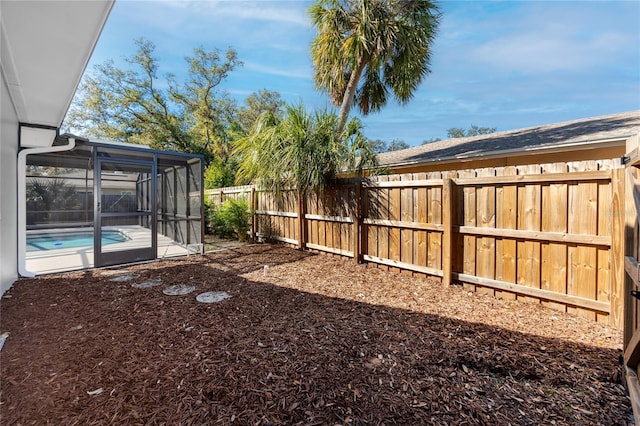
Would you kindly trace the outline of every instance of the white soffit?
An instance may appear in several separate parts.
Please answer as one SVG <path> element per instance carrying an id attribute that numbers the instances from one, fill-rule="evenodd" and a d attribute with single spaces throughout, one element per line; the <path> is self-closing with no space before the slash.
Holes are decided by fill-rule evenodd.
<path id="1" fill-rule="evenodd" d="M 71 1 L 36 1 L 0 0 L 0 34 L 1 52 L 0 67 L 8 86 L 20 122 L 59 127 L 67 111 L 92 52 L 115 0 Z"/>

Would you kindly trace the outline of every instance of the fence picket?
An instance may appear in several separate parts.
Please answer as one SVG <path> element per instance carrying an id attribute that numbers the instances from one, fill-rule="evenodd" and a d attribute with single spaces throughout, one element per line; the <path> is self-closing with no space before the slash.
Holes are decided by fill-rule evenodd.
<path id="1" fill-rule="evenodd" d="M 439 265 L 434 265 L 434 262 L 429 258 L 432 254 L 430 245 L 428 244 L 430 232 L 424 230 L 417 230 L 415 233 L 413 258 L 416 265 L 421 266 L 427 266 L 432 268 L 439 269 Z M 434 223 L 432 217 L 428 214 L 430 213 L 428 196 L 429 192 L 429 188 L 423 187 L 418 187 L 413 189 L 414 204 L 413 205 L 414 210 L 413 214 L 415 222 L 424 223 Z M 415 180 L 427 180 L 426 173 L 420 173 L 415 176 Z"/>
<path id="2" fill-rule="evenodd" d="M 573 279 L 569 294 L 596 299 L 596 267 L 597 253 L 595 247 L 583 246 L 569 248 L 572 252 L 572 261 L 570 266 L 572 273 Z M 580 234 L 595 234 L 597 230 L 597 212 L 595 204 L 597 200 L 597 184 L 592 182 L 585 182 L 577 185 L 572 198 L 574 202 L 570 222 L 573 232 Z M 591 319 L 595 319 L 593 312 L 577 308 L 569 308 L 569 311 Z"/>
<path id="3" fill-rule="evenodd" d="M 597 202 L 598 210 L 597 216 L 598 220 L 597 229 L 597 234 L 611 236 L 611 228 L 613 220 L 612 195 L 613 195 L 612 182 L 598 182 L 598 198 Z M 611 278 L 611 265 L 609 261 L 609 255 L 614 249 L 613 245 L 614 241 L 612 239 L 612 248 L 597 247 L 597 269 L 596 292 L 596 299 L 607 302 L 611 299 L 610 288 Z M 607 321 L 607 317 L 597 312 L 597 321 Z"/>
<path id="4" fill-rule="evenodd" d="M 517 267 L 518 275 L 517 282 L 519 284 L 540 289 L 540 277 L 541 267 L 540 260 L 541 242 L 526 240 L 517 242 Z M 540 215 L 541 203 L 541 185 L 538 183 L 528 183 L 518 187 L 518 199 L 523 201 L 518 204 L 518 229 L 525 230 L 540 230 L 541 219 Z M 533 174 L 539 174 L 541 170 L 540 166 L 536 165 L 530 165 L 522 168 L 522 173 Z M 539 299 L 526 296 L 518 296 L 518 300 L 540 303 Z"/>
<path id="5" fill-rule="evenodd" d="M 414 222 L 414 200 L 413 198 L 414 188 L 411 187 L 399 188 L 400 194 L 400 221 Z M 411 229 L 400 229 L 400 261 L 404 263 L 415 264 L 413 257 L 414 237 L 415 231 Z M 409 180 L 406 176 L 404 176 L 405 180 Z"/>
<path id="6" fill-rule="evenodd" d="M 394 261 L 400 261 L 401 231 L 394 227 L 388 228 L 388 247 L 389 251 L 388 258 Z M 401 188 L 389 188 L 389 220 L 401 220 L 400 214 L 401 204 Z M 402 180 L 400 175 L 391 175 L 389 178 L 390 181 L 398 181 Z M 397 268 L 392 268 L 393 271 L 397 271 Z"/>
<path id="7" fill-rule="evenodd" d="M 476 194 L 477 190 L 476 186 L 471 185 L 463 187 L 463 225 L 476 227 L 477 223 Z M 464 235 L 463 240 L 463 249 L 462 272 L 467 275 L 476 275 L 476 243 L 477 238 L 472 235 Z M 476 170 L 460 171 L 460 177 L 476 177 Z M 464 285 L 475 290 L 475 285 L 465 283 Z"/>
<path id="8" fill-rule="evenodd" d="M 567 233 L 567 200 L 568 182 L 553 182 L 542 186 L 542 215 L 541 230 L 545 231 Z M 541 289 L 563 293 L 567 292 L 567 243 L 549 242 L 541 245 L 542 254 Z M 545 171 L 549 173 L 562 172 L 565 167 L 563 163 L 546 164 Z M 550 301 L 543 301 L 543 304 L 557 310 L 566 311 L 566 305 Z"/>
<path id="9" fill-rule="evenodd" d="M 477 226 L 483 228 L 495 228 L 495 200 L 496 190 L 495 186 L 486 185 L 478 188 L 476 192 L 477 194 L 476 210 Z M 477 238 L 476 245 L 476 254 L 477 258 L 476 275 L 480 277 L 492 279 L 495 279 L 495 237 L 485 237 Z M 485 177 L 496 176 L 493 168 L 479 170 L 479 177 Z M 478 288 L 478 292 L 493 295 L 495 295 L 494 290 L 490 288 Z"/>

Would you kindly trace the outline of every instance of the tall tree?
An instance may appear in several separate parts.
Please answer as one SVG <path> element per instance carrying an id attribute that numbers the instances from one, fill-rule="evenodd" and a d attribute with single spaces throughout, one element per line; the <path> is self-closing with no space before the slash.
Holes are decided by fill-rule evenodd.
<path id="1" fill-rule="evenodd" d="M 409 143 L 408 145 L 405 141 L 398 139 L 393 139 L 390 143 L 389 142 L 388 151 L 396 151 L 405 149 L 410 148 Z"/>
<path id="2" fill-rule="evenodd" d="M 155 148 L 204 154 L 209 161 L 214 156 L 226 156 L 230 150 L 227 130 L 236 107 L 234 103 L 220 87 L 230 72 L 241 64 L 234 49 L 229 49 L 223 56 L 218 50 L 206 51 L 201 48 L 195 49 L 193 55 L 185 58 L 189 67 L 188 80 L 182 84 L 177 82 L 174 76 L 170 75 L 163 82 L 158 76 L 159 65 L 154 53 L 155 46 L 151 41 L 140 39 L 135 42 L 138 51 L 132 56 L 125 59 L 127 67 L 120 68 L 111 60 L 96 66 L 94 72 L 85 77 L 67 118 L 66 126 L 90 136 L 122 140 L 128 142 L 147 144 Z"/>
<path id="3" fill-rule="evenodd" d="M 373 153 L 378 154 L 378 153 L 387 152 L 388 150 L 388 143 L 385 141 L 380 139 L 376 139 L 374 140 L 369 140 L 368 142 Z"/>
<path id="4" fill-rule="evenodd" d="M 487 134 L 496 133 L 496 127 L 491 128 L 487 127 L 480 127 L 472 124 L 469 129 L 459 128 L 451 128 L 447 130 L 447 136 L 450 138 L 455 138 L 470 137 Z"/>
<path id="5" fill-rule="evenodd" d="M 394 139 L 388 142 L 378 139 L 374 140 L 369 140 L 368 143 L 371 149 L 375 154 L 392 151 L 396 151 L 409 148 L 409 144 L 399 139 Z"/>
<path id="6" fill-rule="evenodd" d="M 194 49 L 193 56 L 184 58 L 189 65 L 189 80 L 182 85 L 176 82 L 174 75 L 169 75 L 169 95 L 182 108 L 184 120 L 189 124 L 189 134 L 191 138 L 197 140 L 206 153 L 211 153 L 219 158 L 226 159 L 230 153 L 229 126 L 232 121 L 236 107 L 234 103 L 219 86 L 237 66 L 241 64 L 235 51 L 231 49 L 227 50 L 223 60 L 218 50 L 206 51 L 201 47 Z"/>
<path id="7" fill-rule="evenodd" d="M 441 141 L 441 138 L 433 137 L 432 138 L 423 140 L 421 144 L 422 145 L 424 145 L 436 142 Z"/>
<path id="8" fill-rule="evenodd" d="M 261 115 L 268 112 L 281 119 L 284 112 L 285 102 L 282 100 L 279 92 L 263 89 L 253 93 L 244 100 L 244 106 L 240 107 L 237 116 L 238 124 L 245 135 L 249 134 Z"/>
<path id="9" fill-rule="evenodd" d="M 284 104 L 278 92 L 263 89 L 248 96 L 244 101 L 244 105 L 238 109 L 228 132 L 230 140 L 236 140 L 248 136 L 258 121 L 260 116 L 264 114 L 271 114 L 278 119 L 282 118 Z M 242 151 L 230 152 L 225 161 L 220 158 L 213 158 L 205 170 L 204 181 L 206 189 L 231 186 L 235 183 L 242 185 L 250 183 L 248 180 L 236 175 L 240 160 L 243 156 L 243 152 Z"/>
<path id="10" fill-rule="evenodd" d="M 402 105 L 408 102 L 423 79 L 430 71 L 431 48 L 440 19 L 440 13 L 436 4 L 428 0 L 318 0 L 309 10 L 313 25 L 317 28 L 317 35 L 311 46 L 316 87 L 328 93 L 333 103 L 340 108 L 337 130 L 339 135 L 346 124 L 351 107 L 354 102 L 363 115 L 380 110 L 387 102 L 389 90 Z"/>

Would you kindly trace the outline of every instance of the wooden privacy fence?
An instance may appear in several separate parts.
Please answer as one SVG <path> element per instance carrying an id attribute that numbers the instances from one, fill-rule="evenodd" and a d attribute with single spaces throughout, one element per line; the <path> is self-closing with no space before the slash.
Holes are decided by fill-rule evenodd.
<path id="1" fill-rule="evenodd" d="M 219 203 L 228 197 L 246 197 L 255 211 L 252 233 L 256 236 L 285 242 L 299 247 L 332 253 L 387 267 L 442 277 L 443 283 L 461 282 L 472 289 L 505 298 L 525 299 L 622 327 L 624 266 L 624 169 L 614 168 L 615 161 L 595 162 L 584 162 L 380 176 L 362 182 L 345 181 L 339 186 L 300 200 L 295 190 L 284 191 L 280 198 L 250 186 L 207 190 L 208 199 Z"/>

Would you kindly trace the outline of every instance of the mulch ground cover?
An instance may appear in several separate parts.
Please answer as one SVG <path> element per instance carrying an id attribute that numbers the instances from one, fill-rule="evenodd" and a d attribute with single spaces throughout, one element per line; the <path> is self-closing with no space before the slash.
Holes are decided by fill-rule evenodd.
<path id="1" fill-rule="evenodd" d="M 466 291 L 460 286 L 443 287 L 438 280 L 356 265 L 353 261 L 264 244 L 173 260 L 128 266 L 125 270 L 94 270 L 19 280 L 1 299 L 0 332 L 10 333 L 0 353 L 0 424 L 91 424 L 383 425 L 461 424 L 514 425 L 608 425 L 632 423 L 632 415 L 619 364 L 621 333 L 594 322 L 548 309 L 538 304 L 499 299 Z M 231 297 L 209 304 L 196 302 L 196 295 L 205 292 L 224 292 Z M 176 296 L 165 295 L 162 290 L 178 285 L 195 286 L 195 292 Z"/>
<path id="2" fill-rule="evenodd" d="M 206 252 L 210 252 L 222 250 L 226 249 L 239 248 L 244 246 L 248 244 L 247 242 L 240 241 L 236 239 L 221 238 L 216 235 L 210 234 L 205 234 L 205 240 L 204 238 L 205 248 L 204 246 Z"/>

